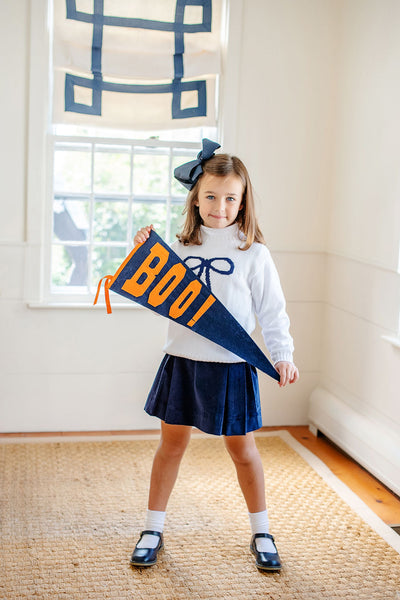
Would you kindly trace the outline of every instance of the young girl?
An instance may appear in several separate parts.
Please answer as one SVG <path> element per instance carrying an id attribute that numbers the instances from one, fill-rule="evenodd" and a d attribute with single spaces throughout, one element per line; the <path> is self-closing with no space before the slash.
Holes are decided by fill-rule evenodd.
<path id="1" fill-rule="evenodd" d="M 235 464 L 238 480 L 247 505 L 252 533 L 250 548 L 255 557 L 257 568 L 265 570 L 280 570 L 281 562 L 269 526 L 265 500 L 264 475 L 260 456 L 252 432 L 262 426 L 258 381 L 256 369 L 231 352 L 176 323 L 169 321 L 165 354 L 145 405 L 146 413 L 161 418 L 161 439 L 153 461 L 146 524 L 131 558 L 131 565 L 142 567 L 156 564 L 158 551 L 163 547 L 163 530 L 166 507 L 178 474 L 179 466 L 194 427 L 207 433 L 224 436 L 225 445 Z M 175 169 L 175 176 L 189 191 L 185 209 L 186 221 L 182 232 L 171 247 L 206 284 L 249 334 L 255 329 L 255 314 L 261 326 L 265 342 L 280 378 L 280 387 L 296 381 L 299 375 L 292 358 L 293 344 L 289 331 L 289 323 L 278 275 L 256 220 L 252 187 L 247 170 L 239 158 L 225 154 L 213 154 L 220 145 L 205 139 L 197 159 Z M 134 239 L 135 245 L 147 241 L 152 225 L 139 230 Z"/>

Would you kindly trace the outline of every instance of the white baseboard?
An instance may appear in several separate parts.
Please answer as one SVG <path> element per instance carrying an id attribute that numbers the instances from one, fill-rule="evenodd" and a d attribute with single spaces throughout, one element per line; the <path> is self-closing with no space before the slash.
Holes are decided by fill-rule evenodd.
<path id="1" fill-rule="evenodd" d="M 400 439 L 397 433 L 384 424 L 374 421 L 370 418 L 357 412 L 351 407 L 337 397 L 321 387 L 317 387 L 310 396 L 309 417 L 311 425 L 324 434 L 396 494 L 400 496 Z"/>

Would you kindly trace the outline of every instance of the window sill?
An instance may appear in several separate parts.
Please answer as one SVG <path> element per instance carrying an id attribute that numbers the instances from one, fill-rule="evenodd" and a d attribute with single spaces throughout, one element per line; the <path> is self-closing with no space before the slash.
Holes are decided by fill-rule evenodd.
<path id="1" fill-rule="evenodd" d="M 393 335 L 393 336 L 388 335 L 384 335 L 383 334 L 382 339 L 390 343 L 395 347 L 400 349 L 400 337 L 398 336 Z"/>

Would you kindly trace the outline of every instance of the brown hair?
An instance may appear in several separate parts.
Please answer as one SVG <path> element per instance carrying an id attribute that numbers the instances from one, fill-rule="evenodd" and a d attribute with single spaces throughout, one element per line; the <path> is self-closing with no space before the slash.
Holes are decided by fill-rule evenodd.
<path id="1" fill-rule="evenodd" d="M 256 219 L 252 184 L 247 169 L 241 160 L 237 157 L 226 154 L 218 154 L 213 156 L 202 164 L 203 174 L 208 174 L 222 177 L 232 174 L 237 175 L 241 180 L 243 187 L 242 208 L 239 212 L 236 219 L 239 229 L 246 237 L 243 244 L 239 249 L 246 250 L 255 242 L 266 244 Z M 192 189 L 188 194 L 184 211 L 186 218 L 181 234 L 177 234 L 179 241 L 185 245 L 201 245 L 201 232 L 200 227 L 202 222 L 197 205 L 198 192 L 202 175 L 201 175 Z"/>

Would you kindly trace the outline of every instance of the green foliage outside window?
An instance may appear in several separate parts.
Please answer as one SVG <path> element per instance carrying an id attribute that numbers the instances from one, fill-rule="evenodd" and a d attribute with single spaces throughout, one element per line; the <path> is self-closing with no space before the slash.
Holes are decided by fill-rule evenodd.
<path id="1" fill-rule="evenodd" d="M 137 230 L 152 223 L 158 234 L 169 242 L 174 241 L 176 234 L 182 227 L 185 190 L 171 178 L 169 156 L 162 151 L 158 154 L 131 154 L 125 147 L 91 153 L 87 144 L 79 147 L 65 144 L 55 152 L 54 175 L 55 198 L 53 215 L 54 223 L 53 230 L 54 242 L 52 250 L 52 285 L 56 288 L 76 289 L 82 287 L 95 286 L 102 276 L 114 273 L 132 247 L 132 238 Z M 185 161 L 187 157 L 173 157 L 172 168 Z M 168 207 L 167 201 L 170 193 L 172 196 Z M 90 194 L 94 200 L 90 204 Z M 91 271 L 91 281 L 87 281 Z"/>

